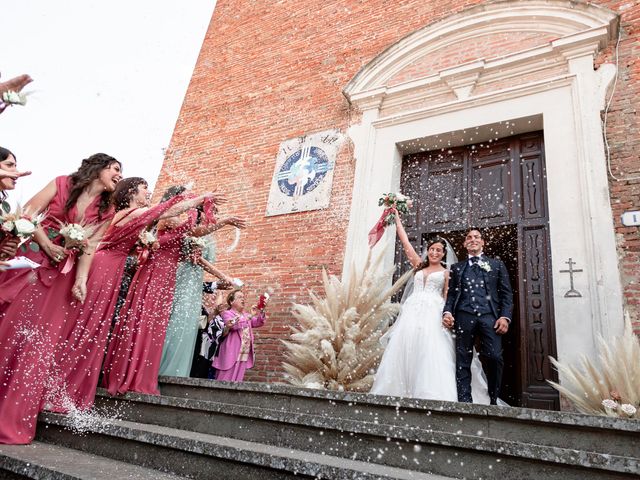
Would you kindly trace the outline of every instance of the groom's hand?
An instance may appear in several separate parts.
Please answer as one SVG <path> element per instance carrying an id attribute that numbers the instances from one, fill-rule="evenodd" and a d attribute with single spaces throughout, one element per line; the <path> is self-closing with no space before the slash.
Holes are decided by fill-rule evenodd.
<path id="1" fill-rule="evenodd" d="M 509 323 L 506 317 L 501 317 L 496 320 L 496 321 L 494 325 L 494 329 L 498 335 L 502 335 L 506 333 L 507 333 L 509 327 Z"/>
<path id="2" fill-rule="evenodd" d="M 454 318 L 450 312 L 446 312 L 443 316 L 442 324 L 445 328 L 449 329 L 453 329 L 455 319 Z"/>

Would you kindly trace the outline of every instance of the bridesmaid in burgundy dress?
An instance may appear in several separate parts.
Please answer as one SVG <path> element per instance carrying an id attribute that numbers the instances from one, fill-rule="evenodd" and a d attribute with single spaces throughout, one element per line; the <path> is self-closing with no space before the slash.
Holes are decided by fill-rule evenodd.
<path id="1" fill-rule="evenodd" d="M 63 413 L 72 408 L 87 409 L 93 405 L 101 365 L 127 257 L 137 243 L 141 233 L 155 221 L 177 215 L 200 204 L 209 194 L 185 200 L 183 196 L 176 196 L 149 209 L 149 197 L 146 180 L 135 177 L 123 180 L 118 186 L 114 195 L 114 202 L 117 212 L 98 249 L 86 281 L 75 283 L 73 295 L 83 302 L 76 315 L 68 320 L 62 332 L 62 339 L 55 355 L 56 370 L 52 375 L 53 381 L 46 396 L 45 409 Z M 145 283 L 136 276 L 132 282 L 132 288 L 143 288 Z M 150 254 L 150 247 L 139 251 L 140 263 Z M 78 273 L 78 278 L 87 278 L 85 270 Z"/>
<path id="2" fill-rule="evenodd" d="M 103 385 L 111 395 L 122 394 L 128 391 L 158 395 L 157 382 L 166 330 L 170 315 L 176 278 L 176 272 L 181 256 L 184 238 L 190 234 L 195 225 L 195 217 L 189 214 L 189 219 L 182 223 L 176 220 L 165 222 L 159 226 L 161 232 L 159 236 L 160 249 L 152 252 L 148 261 L 137 272 L 138 280 L 132 283 L 127 299 L 121 310 L 112 334 L 104 364 Z M 163 198 L 167 198 L 182 192 L 172 187 Z"/>
<path id="3" fill-rule="evenodd" d="M 35 211 L 48 211 L 47 217 L 34 237 L 41 249 L 28 255 L 41 265 L 34 278 L 21 274 L 13 278 L 12 283 L 20 285 L 12 295 L 12 301 L 4 306 L 0 318 L 0 420 L 0 443 L 21 444 L 30 442 L 35 434 L 36 420 L 52 365 L 54 353 L 64 322 L 72 315 L 77 304 L 71 296 L 71 289 L 76 279 L 77 263 L 89 265 L 93 257 L 92 252 L 114 214 L 110 202 L 111 195 L 121 178 L 121 164 L 115 159 L 105 154 L 96 154 L 82 161 L 80 169 L 69 177 L 57 177 L 25 205 Z M 60 237 L 51 240 L 46 232 L 60 229 L 60 222 L 81 223 L 97 228 L 85 252 L 67 273 L 61 273 L 67 262 L 65 249 L 60 245 Z M 7 286 L 1 285 L 0 292 Z"/>
<path id="4" fill-rule="evenodd" d="M 15 155 L 8 149 L 0 147 L 0 201 L 4 201 L 7 197 L 6 191 L 15 189 L 17 179 L 31 174 L 31 172 L 17 172 L 17 163 Z M 19 239 L 12 235 L 8 235 L 3 232 L 0 236 L 0 260 L 6 260 L 15 256 L 19 245 Z M 3 262 L 0 262 L 0 266 L 7 265 Z"/>
<path id="5" fill-rule="evenodd" d="M 70 176 L 61 176 L 54 179 L 24 206 L 29 212 L 46 212 L 47 216 L 31 242 L 27 246 L 26 253 L 20 253 L 42 266 L 36 272 L 28 269 L 11 270 L 0 273 L 0 312 L 4 312 L 20 292 L 38 280 L 46 289 L 54 282 L 64 266 L 67 254 L 60 244 L 62 238 L 50 239 L 49 231 L 59 231 L 60 223 L 82 223 L 93 226 L 98 225 L 106 226 L 113 215 L 113 210 L 110 203 L 112 193 L 121 177 L 121 165 L 115 158 L 99 152 L 84 160 L 78 170 Z M 64 276 L 67 280 L 72 279 L 75 269 Z M 66 295 L 70 294 L 70 286 Z"/>

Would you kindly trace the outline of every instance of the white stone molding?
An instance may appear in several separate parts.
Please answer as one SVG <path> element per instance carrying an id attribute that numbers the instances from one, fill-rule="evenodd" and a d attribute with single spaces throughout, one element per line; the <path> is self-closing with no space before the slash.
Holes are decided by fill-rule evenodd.
<path id="1" fill-rule="evenodd" d="M 492 124 L 515 121 L 526 124 L 526 119 L 538 119 L 544 130 L 556 338 L 559 359 L 568 360 L 582 353 L 594 353 L 596 336 L 621 333 L 623 327 L 622 296 L 609 194 L 600 114 L 604 106 L 607 87 L 615 73 L 615 66 L 605 65 L 594 71 L 594 55 L 617 37 L 618 18 L 614 12 L 590 4 L 558 0 L 491 2 L 461 12 L 409 35 L 384 51 L 361 70 L 344 89 L 344 94 L 362 113 L 361 122 L 351 127 L 348 133 L 354 144 L 356 168 L 343 274 L 348 276 L 351 263 L 361 262 L 367 254 L 367 233 L 381 213 L 377 201 L 380 193 L 399 190 L 403 146 L 419 139 L 440 139 L 449 134 Z M 463 43 L 490 32 L 525 31 L 553 32 L 557 39 L 540 46 L 487 59 L 482 58 L 397 85 L 386 84 L 398 72 L 418 59 L 444 46 Z M 575 288 L 583 293 L 583 298 L 563 298 L 568 286 L 568 275 L 559 273 L 570 256 L 584 272 L 575 277 Z M 388 246 L 387 266 L 393 265 L 393 232 L 388 232 L 379 244 Z M 526 77 L 535 71 L 537 77 Z"/>
<path id="2" fill-rule="evenodd" d="M 551 33 L 570 42 L 572 35 L 604 27 L 607 35 L 599 40 L 599 47 L 603 48 L 608 42 L 614 39 L 618 26 L 618 16 L 610 10 L 590 4 L 580 2 L 561 0 L 532 0 L 518 1 L 508 0 L 480 5 L 448 17 L 413 33 L 388 48 L 365 66 L 345 87 L 344 93 L 347 98 L 385 85 L 398 72 L 418 59 L 445 47 L 469 41 L 491 33 L 518 32 L 526 31 Z"/>

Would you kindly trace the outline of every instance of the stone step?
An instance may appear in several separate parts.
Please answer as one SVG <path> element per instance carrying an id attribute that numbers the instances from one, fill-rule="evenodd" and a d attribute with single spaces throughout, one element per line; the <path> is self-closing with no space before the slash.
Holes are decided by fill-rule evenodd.
<path id="1" fill-rule="evenodd" d="M 377 479 L 436 480 L 448 480 L 444 476 L 433 475 L 327 455 L 318 454 L 299 449 L 293 449 L 173 428 L 120 420 L 104 419 L 99 424 L 95 423 L 80 435 L 73 430 L 77 427 L 71 417 L 45 412 L 40 419 L 37 436 L 40 442 L 75 449 L 127 463 L 168 472 L 197 480 L 201 479 L 222 478 L 226 480 L 257 478 L 262 480 L 292 478 L 353 479 L 372 480 Z"/>
<path id="2" fill-rule="evenodd" d="M 0 478 L 15 479 L 79 480 L 185 480 L 185 477 L 178 476 L 147 468 L 60 446 L 36 441 L 29 445 L 0 445 Z"/>
<path id="3" fill-rule="evenodd" d="M 163 396 L 153 396 L 130 393 L 118 400 L 101 394 L 97 402 L 98 410 L 117 412 L 122 419 L 264 443 L 381 464 L 393 467 L 466 479 L 470 470 L 479 478 L 523 478 L 556 479 L 561 472 L 565 479 L 600 478 L 623 478 L 638 472 L 639 457 L 635 441 L 638 432 L 636 422 L 551 412 L 544 412 L 553 418 L 542 418 L 542 412 L 442 402 L 410 401 L 366 395 L 319 392 L 282 386 L 255 384 L 231 384 L 190 381 L 191 386 L 180 388 L 182 380 L 162 385 Z M 547 435 L 555 436 L 554 425 L 561 425 L 563 441 L 545 442 Z M 598 450 L 590 447 L 604 440 L 606 444 Z M 587 441 L 584 435 L 594 437 Z M 613 455 L 619 449 L 623 454 Z M 206 398 L 230 402 L 213 401 Z"/>
<path id="4" fill-rule="evenodd" d="M 568 446 L 577 450 L 620 456 L 640 457 L 636 443 L 640 430 L 640 422 L 629 419 L 593 416 L 574 413 L 510 407 L 503 407 L 401 398 L 345 392 L 334 392 L 297 388 L 281 384 L 215 382 L 210 380 L 170 377 L 161 377 L 160 388 L 163 397 L 200 400 L 225 404 L 234 409 L 238 408 L 255 407 L 288 414 L 294 423 L 299 415 L 311 415 L 328 418 L 405 428 L 415 426 L 429 431 L 514 441 L 519 443 L 564 448 Z M 109 398 L 103 390 L 99 396 Z"/>

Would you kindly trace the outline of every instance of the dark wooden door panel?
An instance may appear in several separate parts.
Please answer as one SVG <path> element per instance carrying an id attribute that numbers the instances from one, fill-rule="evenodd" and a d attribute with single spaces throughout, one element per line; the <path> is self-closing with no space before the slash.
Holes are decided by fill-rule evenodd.
<path id="1" fill-rule="evenodd" d="M 542 141 L 541 137 L 528 137 L 520 140 L 520 180 L 519 191 L 522 198 L 520 211 L 520 215 L 523 220 L 538 219 L 546 219 L 546 196 L 544 172 L 544 165 L 542 159 L 543 154 Z"/>
<path id="2" fill-rule="evenodd" d="M 426 185 L 425 206 L 427 207 L 426 214 L 426 225 L 428 229 L 437 231 L 445 229 L 454 229 L 466 218 L 464 174 L 461 168 L 450 172 L 441 171 L 437 171 L 429 175 Z"/>
<path id="3" fill-rule="evenodd" d="M 512 195 L 510 180 L 510 164 L 502 163 L 472 167 L 470 180 L 471 196 L 471 223 L 476 223 L 484 225 L 499 225 L 511 222 L 510 208 Z"/>

